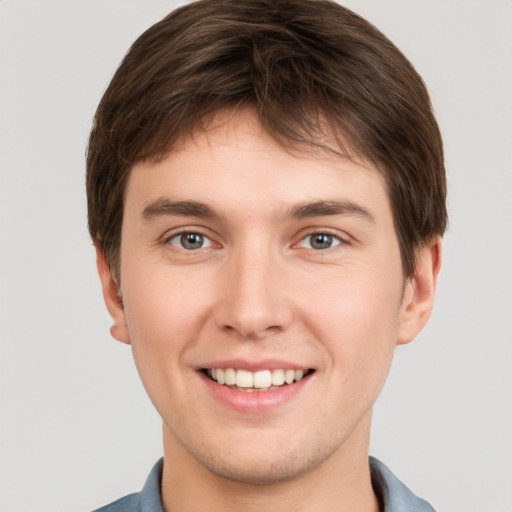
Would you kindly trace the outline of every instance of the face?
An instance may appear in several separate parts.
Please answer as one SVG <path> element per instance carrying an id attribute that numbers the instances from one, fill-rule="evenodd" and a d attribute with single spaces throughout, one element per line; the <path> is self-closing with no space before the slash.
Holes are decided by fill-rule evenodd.
<path id="1" fill-rule="evenodd" d="M 383 177 L 367 163 L 310 154 L 290 154 L 268 136 L 250 111 L 243 111 L 216 127 L 183 141 L 168 157 L 157 163 L 142 163 L 134 166 L 127 186 L 121 246 L 121 304 L 105 263 L 99 262 L 106 302 L 114 320 L 113 336 L 132 345 L 134 357 L 145 388 L 164 421 L 164 445 L 182 456 L 183 464 L 194 464 L 213 473 L 240 481 L 266 483 L 290 479 L 343 459 L 367 455 L 371 408 L 385 380 L 396 344 L 410 341 L 428 318 L 432 288 L 432 250 L 426 252 L 426 281 L 418 275 L 404 281 L 399 248 Z"/>

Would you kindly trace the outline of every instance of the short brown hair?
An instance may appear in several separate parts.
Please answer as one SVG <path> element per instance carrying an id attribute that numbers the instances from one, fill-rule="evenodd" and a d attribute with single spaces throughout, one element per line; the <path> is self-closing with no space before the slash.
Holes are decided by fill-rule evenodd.
<path id="1" fill-rule="evenodd" d="M 87 182 L 89 229 L 94 241 L 105 253 L 115 280 L 119 282 L 121 233 L 125 188 L 131 168 L 137 162 L 163 158 L 177 140 L 191 133 L 221 109 L 251 106 L 258 112 L 263 127 L 285 147 L 306 145 L 322 149 L 325 140 L 334 140 L 340 152 L 347 155 L 347 146 L 375 165 L 384 175 L 392 208 L 405 277 L 411 275 L 415 267 L 415 249 L 444 232 L 447 222 L 445 177 L 442 141 L 424 82 L 403 54 L 375 27 L 351 11 L 329 0 L 201 0 L 175 10 L 140 36 L 128 52 L 103 96 L 96 113 L 87 151 Z"/>

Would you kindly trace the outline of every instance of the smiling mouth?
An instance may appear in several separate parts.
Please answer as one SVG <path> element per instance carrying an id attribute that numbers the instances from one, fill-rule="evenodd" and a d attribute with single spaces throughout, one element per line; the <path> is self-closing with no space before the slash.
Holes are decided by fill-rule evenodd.
<path id="1" fill-rule="evenodd" d="M 288 385 L 298 382 L 315 371 L 312 369 L 305 370 L 299 369 L 286 369 L 262 370 L 254 372 L 242 369 L 226 368 L 228 369 L 215 368 L 210 369 L 203 369 L 203 373 L 211 380 L 221 385 L 229 387 L 235 390 L 250 392 L 270 391 Z"/>

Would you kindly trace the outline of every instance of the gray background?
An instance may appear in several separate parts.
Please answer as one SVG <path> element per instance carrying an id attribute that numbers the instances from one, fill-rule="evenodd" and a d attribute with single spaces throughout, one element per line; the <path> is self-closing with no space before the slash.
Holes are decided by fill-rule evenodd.
<path id="1" fill-rule="evenodd" d="M 84 147 L 95 107 L 113 72 L 129 45 L 144 29 L 167 13 L 176 2 L 159 0 L 0 0 L 0 226 L 1 254 L 0 508 L 3 512 L 86 511 L 140 488 L 152 464 L 161 455 L 160 422 L 141 386 L 131 358 L 130 348 L 112 340 L 96 274 L 93 249 L 87 235 L 84 187 Z M 388 35 L 413 62 L 429 86 L 445 140 L 450 193 L 451 228 L 445 239 L 444 265 L 440 279 L 437 304 L 430 324 L 413 344 L 398 348 L 390 379 L 376 407 L 372 451 L 416 492 L 426 497 L 442 512 L 511 512 L 511 287 L 512 49 L 512 2 L 508 0 L 477 1 L 465 0 L 349 0 L 345 4 L 369 19 Z"/>

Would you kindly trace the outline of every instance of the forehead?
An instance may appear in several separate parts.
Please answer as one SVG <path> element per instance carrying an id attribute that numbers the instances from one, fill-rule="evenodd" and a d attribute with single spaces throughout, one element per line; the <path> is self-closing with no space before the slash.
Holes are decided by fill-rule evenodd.
<path id="1" fill-rule="evenodd" d="M 285 147 L 269 135 L 262 126 L 256 113 L 250 109 L 244 109 L 235 113 L 225 112 L 218 114 L 209 122 L 207 127 L 181 139 L 165 158 L 157 162 L 141 162 L 133 167 L 127 186 L 127 199 L 160 193 L 176 196 L 193 194 L 214 201 L 218 198 L 257 199 L 263 204 L 280 199 L 284 203 L 291 201 L 304 200 L 304 196 L 315 196 L 355 194 L 371 202 L 377 196 L 387 195 L 383 175 L 371 164 L 354 154 L 344 155 L 316 147 L 292 145 Z"/>

